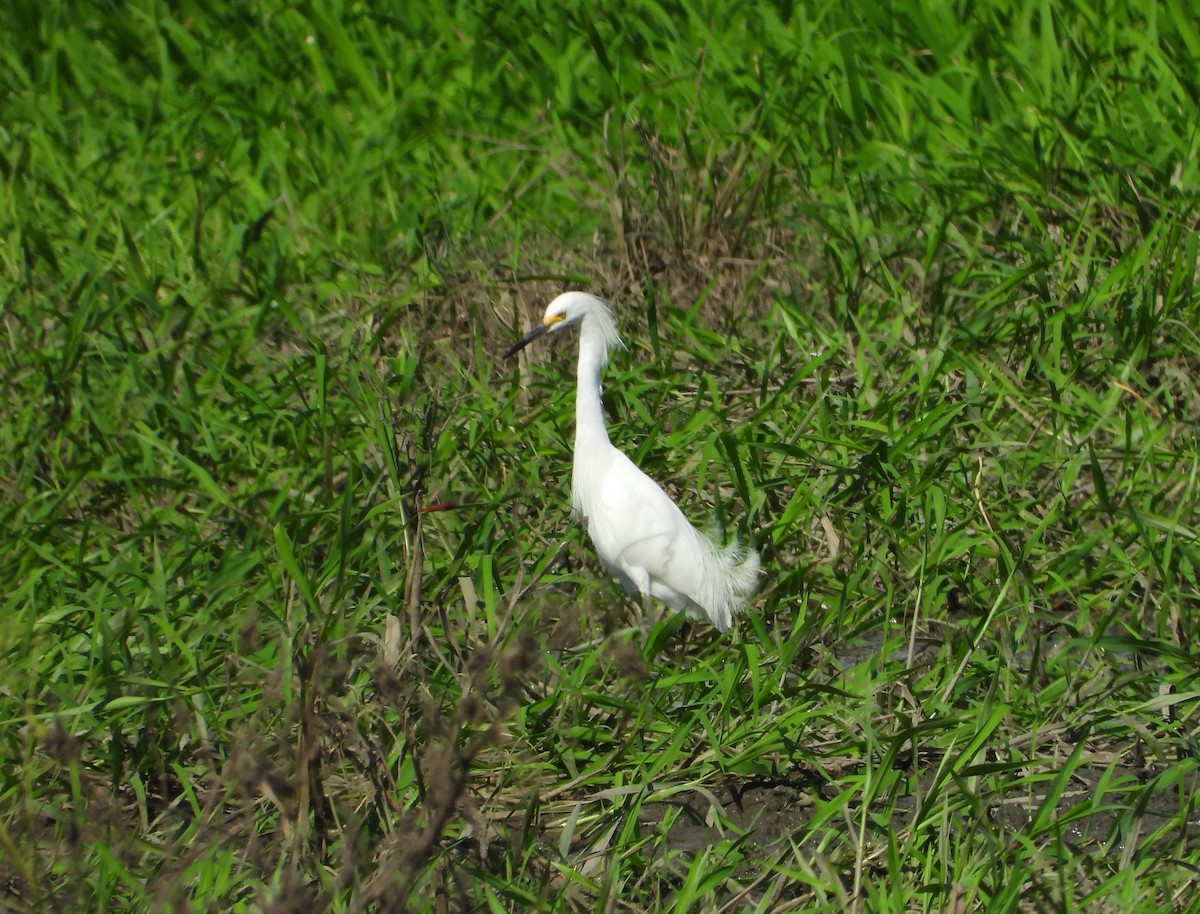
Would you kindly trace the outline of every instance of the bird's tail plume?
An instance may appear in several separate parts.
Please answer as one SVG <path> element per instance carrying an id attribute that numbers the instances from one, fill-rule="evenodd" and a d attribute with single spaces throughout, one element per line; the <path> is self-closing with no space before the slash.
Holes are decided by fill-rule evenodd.
<path id="1" fill-rule="evenodd" d="M 760 559 L 756 550 L 736 542 L 723 547 L 704 536 L 711 550 L 711 562 L 704 584 L 705 593 L 701 601 L 704 610 L 711 621 L 721 631 L 727 630 L 732 622 L 732 616 L 742 611 L 757 588 Z"/>

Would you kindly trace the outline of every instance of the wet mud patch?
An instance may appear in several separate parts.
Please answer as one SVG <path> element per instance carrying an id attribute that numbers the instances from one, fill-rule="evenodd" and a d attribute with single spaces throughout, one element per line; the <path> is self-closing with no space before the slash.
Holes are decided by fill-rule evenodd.
<path id="1" fill-rule="evenodd" d="M 930 813 L 949 814 L 953 820 L 947 831 L 960 840 L 972 831 L 1002 843 L 1020 837 L 1073 854 L 1094 854 L 1115 862 L 1127 853 L 1152 851 L 1180 856 L 1200 846 L 1200 772 L 1163 786 L 1147 768 L 1118 762 L 1107 766 L 1080 765 L 1060 784 L 1059 773 L 1043 766 L 1042 771 L 1005 777 L 966 775 L 937 790 L 931 774 L 918 775 L 914 789 L 874 801 L 866 810 L 853 797 L 844 804 L 840 813 L 830 819 L 827 809 L 838 799 L 835 785 L 815 786 L 807 779 L 795 782 L 771 780 L 730 781 L 718 788 L 682 795 L 674 805 L 682 810 L 668 832 L 668 850 L 694 854 L 734 838 L 759 848 L 765 860 L 778 848 L 792 846 L 817 852 L 832 827 L 853 840 L 862 833 L 867 843 L 877 843 L 884 832 L 902 836 L 941 825 L 930 821 Z M 644 820 L 653 820 L 656 808 L 665 815 L 667 804 L 645 807 Z"/>

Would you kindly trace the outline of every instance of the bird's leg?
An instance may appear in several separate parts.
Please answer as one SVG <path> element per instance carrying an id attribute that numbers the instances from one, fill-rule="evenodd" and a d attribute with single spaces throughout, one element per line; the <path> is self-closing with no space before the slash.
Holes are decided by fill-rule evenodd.
<path id="1" fill-rule="evenodd" d="M 650 602 L 651 599 L 648 593 L 643 592 L 639 594 L 637 602 L 636 614 L 638 618 L 638 622 L 642 632 L 644 642 L 649 640 L 652 624 L 653 617 Z"/>
<path id="2" fill-rule="evenodd" d="M 624 585 L 634 607 L 634 615 L 645 639 L 648 640 L 653 617 L 650 606 L 651 597 L 650 593 L 651 587 L 650 578 L 644 569 L 626 566 L 623 570 L 628 583 Z"/>
<path id="3" fill-rule="evenodd" d="M 690 656 L 692 652 L 695 626 L 690 618 L 685 618 L 683 625 L 684 629 L 681 640 L 682 648 L 682 656 Z"/>

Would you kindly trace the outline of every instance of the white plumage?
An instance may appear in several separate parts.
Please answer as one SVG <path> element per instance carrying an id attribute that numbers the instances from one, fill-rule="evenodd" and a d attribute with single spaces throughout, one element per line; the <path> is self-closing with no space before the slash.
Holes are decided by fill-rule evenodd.
<path id="1" fill-rule="evenodd" d="M 604 301 L 585 292 L 564 292 L 548 305 L 542 323 L 507 351 L 507 358 L 543 334 L 578 325 L 579 349 L 571 505 L 583 521 L 603 565 L 631 596 L 651 597 L 697 618 L 707 618 L 721 631 L 727 630 L 756 588 L 759 557 L 753 549 L 719 545 L 694 528 L 664 490 L 610 442 L 603 418 L 600 379 L 611 350 L 622 344 L 611 313 Z"/>

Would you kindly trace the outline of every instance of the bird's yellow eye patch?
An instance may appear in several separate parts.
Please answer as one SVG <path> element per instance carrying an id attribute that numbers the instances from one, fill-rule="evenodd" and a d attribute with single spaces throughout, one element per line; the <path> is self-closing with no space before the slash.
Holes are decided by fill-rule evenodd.
<path id="1" fill-rule="evenodd" d="M 545 316 L 542 322 L 547 326 L 552 326 L 561 322 L 565 319 L 565 313 L 561 312 Z"/>

